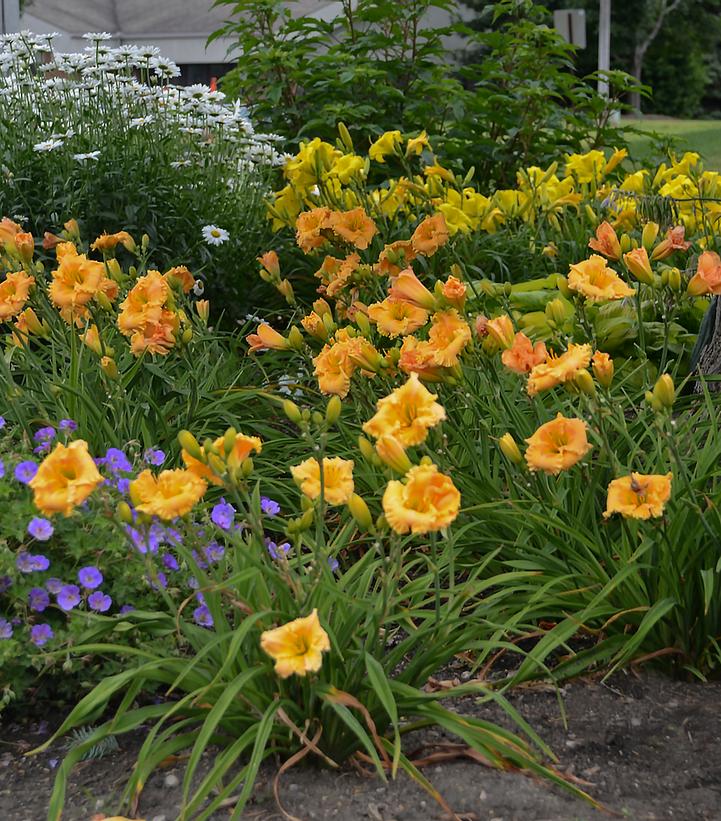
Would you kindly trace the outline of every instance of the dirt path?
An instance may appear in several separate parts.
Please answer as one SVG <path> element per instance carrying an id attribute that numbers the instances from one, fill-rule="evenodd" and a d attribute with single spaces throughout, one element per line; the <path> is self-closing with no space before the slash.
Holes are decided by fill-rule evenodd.
<path id="1" fill-rule="evenodd" d="M 721 819 L 721 682 L 706 685 L 670 681 L 655 675 L 620 674 L 609 684 L 573 682 L 562 689 L 567 729 L 561 716 L 557 694 L 544 687 L 517 690 L 510 699 L 560 757 L 562 770 L 592 783 L 586 789 L 619 817 L 643 821 L 654 819 Z M 282 795 L 286 810 L 303 821 L 433 821 L 445 817 L 437 804 L 406 777 L 387 785 L 375 779 L 366 779 L 349 770 L 339 774 L 309 766 L 292 769 L 283 779 Z M 515 774 L 495 772 L 471 762 L 461 761 L 432 766 L 424 771 L 455 811 L 466 818 L 481 821 L 580 821 L 613 817 L 596 811 L 535 780 Z M 46 727 L 32 723 L 3 725 L 0 734 L 0 821 L 44 821 L 58 750 L 34 759 L 22 758 L 22 751 L 40 742 Z M 89 821 L 94 814 L 114 814 L 112 800 L 130 771 L 140 739 L 121 738 L 121 750 L 99 760 L 86 762 L 76 769 L 63 821 Z M 182 782 L 182 768 L 162 771 L 147 782 L 140 806 L 140 816 L 147 821 L 176 821 Z M 266 768 L 243 818 L 265 821 L 283 818 L 272 798 L 273 769 Z M 413 742 L 433 743 L 451 740 L 439 732 L 423 732 Z M 480 712 L 471 699 L 458 705 L 464 712 Z M 484 708 L 483 717 L 500 719 Z M 229 811 L 213 816 L 228 819 Z"/>

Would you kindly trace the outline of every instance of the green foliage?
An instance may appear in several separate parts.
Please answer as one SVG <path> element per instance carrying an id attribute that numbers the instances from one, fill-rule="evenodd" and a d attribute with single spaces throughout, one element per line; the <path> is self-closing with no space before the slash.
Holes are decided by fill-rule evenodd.
<path id="1" fill-rule="evenodd" d="M 611 72 L 612 98 L 610 104 L 573 74 L 573 51 L 546 22 L 545 10 L 530 2 L 501 2 L 488 7 L 481 22 L 491 28 L 478 32 L 455 21 L 456 3 L 449 0 L 423 0 L 419 3 L 378 0 L 344 3 L 342 11 L 333 21 L 293 16 L 292 9 L 278 0 L 219 0 L 218 4 L 230 6 L 238 22 L 231 22 L 213 36 L 236 36 L 238 41 L 238 66 L 224 78 L 224 89 L 250 106 L 261 123 L 295 141 L 310 134 L 327 140 L 334 138 L 338 122 L 346 122 L 354 139 L 362 148 L 384 131 L 429 132 L 436 146 L 458 166 L 475 166 L 481 177 L 505 186 L 521 165 L 547 164 L 562 150 L 577 151 L 589 146 L 623 145 L 622 134 L 610 125 L 610 113 L 620 108 L 618 97 L 630 89 L 629 78 L 620 72 Z M 445 27 L 432 26 L 435 14 L 449 21 Z M 467 52 L 462 64 L 458 51 Z"/>

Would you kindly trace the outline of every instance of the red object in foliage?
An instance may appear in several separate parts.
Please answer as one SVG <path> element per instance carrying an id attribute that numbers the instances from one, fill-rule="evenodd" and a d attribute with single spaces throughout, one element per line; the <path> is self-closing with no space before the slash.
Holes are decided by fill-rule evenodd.
<path id="1" fill-rule="evenodd" d="M 210 78 L 210 90 L 213 91 L 217 91 L 217 77 L 214 76 Z"/>

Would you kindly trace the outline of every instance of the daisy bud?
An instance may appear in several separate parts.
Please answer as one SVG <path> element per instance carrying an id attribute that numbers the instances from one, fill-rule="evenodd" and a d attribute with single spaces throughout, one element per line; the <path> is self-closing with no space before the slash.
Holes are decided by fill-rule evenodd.
<path id="1" fill-rule="evenodd" d="M 500 437 L 498 441 L 499 447 L 505 457 L 513 464 L 520 464 L 523 460 L 523 458 L 519 448 L 513 437 L 509 432 Z"/>

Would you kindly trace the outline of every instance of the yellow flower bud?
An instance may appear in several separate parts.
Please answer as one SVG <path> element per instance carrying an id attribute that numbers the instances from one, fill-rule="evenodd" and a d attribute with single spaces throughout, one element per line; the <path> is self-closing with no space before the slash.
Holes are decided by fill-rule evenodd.
<path id="1" fill-rule="evenodd" d="M 625 253 L 631 250 L 632 246 L 631 238 L 628 234 L 624 233 L 620 238 L 620 244 L 621 252 Z"/>
<path id="2" fill-rule="evenodd" d="M 564 302 L 559 298 L 555 298 L 546 304 L 545 313 L 547 320 L 552 321 L 558 326 L 562 325 L 566 319 L 566 312 Z"/>
<path id="3" fill-rule="evenodd" d="M 359 436 L 358 441 L 359 450 L 365 459 L 371 463 L 377 466 L 381 463 L 374 447 L 370 441 L 363 436 Z"/>
<path id="4" fill-rule="evenodd" d="M 350 134 L 347 128 L 343 122 L 338 122 L 338 129 L 341 141 L 347 153 L 353 153 L 354 149 L 353 142 Z"/>
<path id="5" fill-rule="evenodd" d="M 592 370 L 598 382 L 605 388 L 609 388 L 612 382 L 614 374 L 614 364 L 607 353 L 596 351 L 592 358 Z"/>
<path id="6" fill-rule="evenodd" d="M 116 512 L 116 516 L 123 522 L 127 524 L 133 524 L 133 517 L 131 509 L 129 505 L 125 502 L 121 502 L 117 505 Z"/>
<path id="7" fill-rule="evenodd" d="M 571 292 L 570 291 L 567 278 L 564 276 L 559 276 L 556 281 L 556 287 L 563 297 L 568 298 Z"/>
<path id="8" fill-rule="evenodd" d="M 682 280 L 680 270 L 675 267 L 670 269 L 668 277 L 668 284 L 672 291 L 680 292 L 682 285 Z"/>
<path id="9" fill-rule="evenodd" d="M 209 317 L 209 300 L 198 300 L 195 304 L 198 315 L 202 322 L 207 325 Z"/>
<path id="10" fill-rule="evenodd" d="M 385 435 L 378 438 L 376 445 L 376 450 L 377 454 L 383 463 L 399 474 L 404 475 L 409 471 L 412 465 L 402 445 L 394 436 L 389 435 Z"/>
<path id="11" fill-rule="evenodd" d="M 222 459 L 214 453 L 209 453 L 207 456 L 207 464 L 216 475 L 221 476 L 226 472 L 226 465 Z"/>
<path id="12" fill-rule="evenodd" d="M 100 291 L 95 294 L 95 299 L 98 304 L 103 310 L 108 311 L 112 310 L 112 304 L 106 294 Z"/>
<path id="13" fill-rule="evenodd" d="M 652 284 L 653 280 L 653 275 L 648 255 L 645 248 L 641 247 L 624 254 L 623 259 L 626 266 L 636 279 L 645 284 Z"/>
<path id="14" fill-rule="evenodd" d="M 371 326 L 367 316 L 360 311 L 357 311 L 355 318 L 355 322 L 363 335 L 367 337 L 370 335 L 371 330 Z"/>
<path id="15" fill-rule="evenodd" d="M 105 264 L 109 274 L 112 279 L 118 282 L 122 280 L 123 276 L 123 273 L 117 258 L 107 259 Z"/>
<path id="16" fill-rule="evenodd" d="M 324 416 L 318 411 L 313 411 L 311 415 L 312 421 L 317 425 L 321 425 L 324 421 Z"/>
<path id="17" fill-rule="evenodd" d="M 183 449 L 192 457 L 203 462 L 203 454 L 199 444 L 191 432 L 187 430 L 182 430 L 177 434 L 177 439 L 182 449 Z"/>
<path id="18" fill-rule="evenodd" d="M 254 469 L 254 463 L 252 457 L 247 457 L 241 464 L 241 470 L 243 477 L 247 478 L 251 475 Z"/>
<path id="19" fill-rule="evenodd" d="M 119 373 L 115 362 L 110 356 L 103 356 L 100 361 L 100 367 L 109 379 L 116 380 L 119 378 Z"/>
<path id="20" fill-rule="evenodd" d="M 643 226 L 641 242 L 646 251 L 650 253 L 657 238 L 660 228 L 658 224 L 654 222 L 648 222 Z"/>
<path id="21" fill-rule="evenodd" d="M 668 374 L 663 374 L 657 381 L 654 387 L 652 395 L 654 400 L 661 406 L 669 409 L 673 406 L 675 399 L 675 387 L 672 377 Z"/>
<path id="22" fill-rule="evenodd" d="M 278 291 L 285 299 L 289 305 L 294 305 L 296 302 L 292 285 L 289 280 L 283 278 L 276 287 Z"/>
<path id="23" fill-rule="evenodd" d="M 588 220 L 594 227 L 598 225 L 599 221 L 599 217 L 590 205 L 586 203 L 585 208 L 585 212 Z"/>
<path id="24" fill-rule="evenodd" d="M 229 427 L 224 435 L 223 442 L 223 452 L 226 457 L 231 453 L 235 444 L 237 436 L 237 432 L 234 427 Z"/>
<path id="25" fill-rule="evenodd" d="M 314 518 L 315 512 L 314 508 L 310 507 L 300 518 L 298 522 L 298 527 L 299 531 L 303 531 L 308 529 L 312 526 Z"/>
<path id="26" fill-rule="evenodd" d="M 366 531 L 372 529 L 373 521 L 369 508 L 363 498 L 356 493 L 353 493 L 348 502 L 348 507 L 351 514 L 360 528 Z"/>
<path id="27" fill-rule="evenodd" d="M 581 392 L 591 396 L 595 394 L 596 391 L 592 376 L 586 369 L 581 369 L 574 378 L 575 385 Z"/>
<path id="28" fill-rule="evenodd" d="M 505 457 L 513 464 L 519 464 L 524 460 L 520 451 L 513 437 L 509 432 L 500 437 L 498 441 L 499 447 Z"/>
<path id="29" fill-rule="evenodd" d="M 304 347 L 304 341 L 302 333 L 298 327 L 294 325 L 291 329 L 287 337 L 291 347 L 299 351 Z"/>
<path id="30" fill-rule="evenodd" d="M 325 420 L 328 425 L 333 425 L 340 417 L 342 410 L 342 403 L 340 399 L 336 394 L 329 401 L 326 410 Z"/>
<path id="31" fill-rule="evenodd" d="M 181 336 L 181 340 L 184 344 L 188 344 L 192 339 L 193 333 L 191 328 L 186 328 L 183 332 Z"/>
<path id="32" fill-rule="evenodd" d="M 282 407 L 285 414 L 290 421 L 296 424 L 300 423 L 302 419 L 302 415 L 299 407 L 295 403 L 290 400 L 283 400 Z"/>

